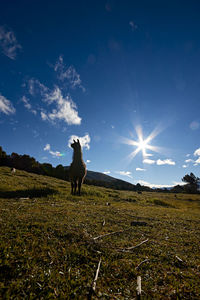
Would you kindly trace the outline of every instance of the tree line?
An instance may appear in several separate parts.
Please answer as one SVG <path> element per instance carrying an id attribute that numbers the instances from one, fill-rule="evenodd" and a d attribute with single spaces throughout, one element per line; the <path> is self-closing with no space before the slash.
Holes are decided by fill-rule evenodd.
<path id="1" fill-rule="evenodd" d="M 45 175 L 54 177 L 65 180 L 68 180 L 68 170 L 67 170 L 60 164 L 55 167 L 54 167 L 49 163 L 40 163 L 33 158 L 28 155 L 24 154 L 25 155 L 20 155 L 14 152 L 10 155 L 7 155 L 5 151 L 4 152 L 1 146 L 0 147 L 0 166 L 6 166 L 29 172 L 35 173 L 41 175 Z"/>

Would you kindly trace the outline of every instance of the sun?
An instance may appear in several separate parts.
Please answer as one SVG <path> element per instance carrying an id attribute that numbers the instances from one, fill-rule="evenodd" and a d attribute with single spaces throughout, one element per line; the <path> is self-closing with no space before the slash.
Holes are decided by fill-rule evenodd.
<path id="1" fill-rule="evenodd" d="M 152 133 L 145 139 L 143 137 L 142 127 L 141 126 L 137 126 L 135 129 L 138 139 L 137 141 L 129 139 L 123 138 L 122 141 L 123 143 L 136 147 L 136 149 L 129 155 L 129 159 L 132 160 L 141 150 L 143 157 L 143 158 L 154 155 L 150 153 L 147 153 L 147 149 L 148 150 L 156 152 L 160 152 L 160 148 L 152 145 L 150 144 L 153 139 L 159 134 L 160 130 L 156 129 L 154 129 Z"/>
<path id="2" fill-rule="evenodd" d="M 140 150 L 145 154 L 146 153 L 146 149 L 148 149 L 149 145 L 148 146 L 148 141 L 146 140 L 141 139 L 141 140 L 137 142 L 138 146 L 138 150 Z"/>

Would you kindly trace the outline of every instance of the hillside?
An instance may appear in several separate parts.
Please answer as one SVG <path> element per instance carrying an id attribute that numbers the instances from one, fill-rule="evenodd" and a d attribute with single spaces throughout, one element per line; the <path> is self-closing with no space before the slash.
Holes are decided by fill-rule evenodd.
<path id="1" fill-rule="evenodd" d="M 17 170 L 16 174 L 11 174 L 9 167 L 0 167 L 0 225 L 1 229 L 0 242 L 0 298 L 5 299 L 130 299 L 136 299 L 137 276 L 141 276 L 142 284 L 142 294 L 144 298 L 155 299 L 200 299 L 200 251 L 199 247 L 200 225 L 200 195 L 195 195 L 145 192 L 138 194 L 138 192 L 113 190 L 106 188 L 83 185 L 83 192 L 81 196 L 70 196 L 70 186 L 69 182 L 46 176 L 38 175 Z M 98 265 L 100 265 L 95 292 L 91 288 Z"/>
<path id="2" fill-rule="evenodd" d="M 120 190 L 129 190 L 133 191 L 140 190 L 152 190 L 148 187 L 137 185 L 137 186 L 126 181 L 118 179 L 108 175 L 98 172 L 87 170 L 87 174 L 85 180 L 86 183 L 88 184 L 92 184 L 92 185 L 105 187 Z M 65 171 L 68 173 L 69 167 L 70 166 L 66 166 L 65 168 L 64 166 Z M 67 175 L 68 178 L 68 174 Z"/>

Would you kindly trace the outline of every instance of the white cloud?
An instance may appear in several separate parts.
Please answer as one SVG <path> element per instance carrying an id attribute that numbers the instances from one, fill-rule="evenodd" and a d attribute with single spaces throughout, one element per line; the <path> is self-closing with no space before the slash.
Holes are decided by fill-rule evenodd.
<path id="1" fill-rule="evenodd" d="M 10 114 L 14 114 L 15 112 L 16 111 L 11 102 L 2 95 L 0 93 L 0 112 L 2 112 L 8 115 Z"/>
<path id="2" fill-rule="evenodd" d="M 54 71 L 57 72 L 59 81 L 60 80 L 63 81 L 67 80 L 68 84 L 69 82 L 70 87 L 75 88 L 77 87 L 83 89 L 81 90 L 85 91 L 85 89 L 82 85 L 82 80 L 81 82 L 80 76 L 72 65 L 67 68 L 65 64 L 64 65 L 63 57 L 60 55 L 54 67 Z"/>
<path id="3" fill-rule="evenodd" d="M 82 148 L 86 148 L 88 151 L 90 148 L 90 142 L 91 140 L 89 134 L 84 135 L 86 136 L 80 137 L 76 135 L 74 135 L 70 136 L 68 143 L 68 146 L 71 147 L 71 145 L 73 142 L 73 140 L 77 141 L 78 138 Z"/>
<path id="4" fill-rule="evenodd" d="M 49 151 L 50 149 L 50 144 L 46 144 L 46 145 L 43 150 L 45 151 Z"/>
<path id="5" fill-rule="evenodd" d="M 185 183 L 183 182 L 179 182 L 173 181 L 173 185 L 185 185 Z"/>
<path id="6" fill-rule="evenodd" d="M 154 164 L 155 162 L 155 160 L 148 159 L 144 159 L 143 162 L 143 163 L 148 164 Z"/>
<path id="7" fill-rule="evenodd" d="M 169 188 L 174 186 L 175 184 L 170 185 L 158 184 L 153 184 L 146 181 L 140 180 L 139 179 L 138 183 L 145 186 L 149 186 L 151 188 Z"/>
<path id="8" fill-rule="evenodd" d="M 200 156 L 200 148 L 199 148 L 195 150 L 194 155 L 195 156 Z"/>
<path id="9" fill-rule="evenodd" d="M 0 47 L 2 51 L 4 54 L 5 55 L 11 59 L 15 60 L 17 53 L 17 51 L 22 48 L 20 44 L 18 43 L 13 31 L 12 31 L 8 29 L 3 26 L 0 26 Z"/>
<path id="10" fill-rule="evenodd" d="M 110 171 L 104 171 L 103 174 L 107 175 L 111 173 Z"/>
<path id="11" fill-rule="evenodd" d="M 33 109 L 32 108 L 31 103 L 30 105 L 29 99 L 25 96 L 24 95 L 21 99 L 24 104 L 25 108 L 26 108 L 31 112 L 36 115 L 37 113 L 37 111 Z"/>
<path id="12" fill-rule="evenodd" d="M 187 159 L 186 158 L 185 163 L 188 163 L 193 162 L 193 159 Z"/>
<path id="13" fill-rule="evenodd" d="M 182 165 L 183 168 L 187 168 L 188 166 L 189 165 L 184 165 L 186 164 Z"/>
<path id="14" fill-rule="evenodd" d="M 126 177 L 132 178 L 131 174 L 133 174 L 131 172 L 127 171 L 117 171 L 114 173 L 124 176 L 128 176 Z"/>
<path id="15" fill-rule="evenodd" d="M 190 155 L 191 154 L 186 154 L 186 157 L 189 157 Z"/>
<path id="16" fill-rule="evenodd" d="M 194 121 L 190 123 L 190 128 L 193 130 L 197 130 L 199 128 L 200 124 L 198 121 Z"/>
<path id="17" fill-rule="evenodd" d="M 46 114 L 46 112 L 45 114 L 42 110 L 41 115 L 42 120 L 46 121 L 47 119 L 48 121 L 48 116 Z"/>
<path id="18" fill-rule="evenodd" d="M 62 120 L 68 124 L 69 125 L 80 125 L 81 123 L 81 119 L 78 115 L 76 104 L 74 103 L 69 95 L 65 97 L 63 97 L 61 90 L 57 86 L 52 93 L 46 94 L 45 98 L 44 100 L 49 104 L 55 104 L 56 108 L 55 108 L 49 113 L 44 113 L 46 112 L 41 113 L 41 116 L 43 120 L 51 120 L 53 121 L 57 119 Z"/>
<path id="19" fill-rule="evenodd" d="M 157 165 L 175 165 L 176 163 L 170 159 L 167 159 L 163 160 L 159 159 L 156 161 Z"/>
<path id="20" fill-rule="evenodd" d="M 65 97 L 64 97 L 60 88 L 56 86 L 55 87 L 52 91 L 44 85 L 39 81 L 39 80 L 31 78 L 33 79 L 28 80 L 28 91 L 31 96 L 36 97 L 36 96 L 40 96 L 43 101 L 49 105 L 53 105 L 54 106 L 51 111 L 48 111 L 43 108 L 40 113 L 42 120 L 47 121 L 52 121 L 61 120 L 65 122 L 69 125 L 80 125 L 82 120 L 78 115 L 78 113 L 76 105 L 72 100 L 69 94 Z M 30 109 L 31 106 L 26 97 L 24 96 L 23 100 L 24 104 L 26 104 L 27 109 Z M 36 113 L 36 111 L 32 109 L 32 112 Z"/>
<path id="21" fill-rule="evenodd" d="M 146 171 L 146 169 L 140 168 L 136 168 L 136 171 Z"/>
<path id="22" fill-rule="evenodd" d="M 53 157 L 58 157 L 62 156 L 60 152 L 58 151 L 52 151 L 50 145 L 51 144 L 46 144 L 45 148 L 44 146 L 44 151 L 48 151 Z"/>
<path id="23" fill-rule="evenodd" d="M 195 162 L 195 164 L 200 164 L 200 156 Z"/>
<path id="24" fill-rule="evenodd" d="M 86 160 L 86 164 L 89 164 L 91 161 L 90 160 Z"/>

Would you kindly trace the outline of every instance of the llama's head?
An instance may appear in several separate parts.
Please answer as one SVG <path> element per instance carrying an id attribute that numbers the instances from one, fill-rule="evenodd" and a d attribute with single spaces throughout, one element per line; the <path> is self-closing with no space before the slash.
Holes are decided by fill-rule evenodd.
<path id="1" fill-rule="evenodd" d="M 71 145 L 71 147 L 75 150 L 79 150 L 80 151 L 81 150 L 81 146 L 79 140 L 80 139 L 77 139 L 77 143 L 74 139 L 73 142 Z"/>

